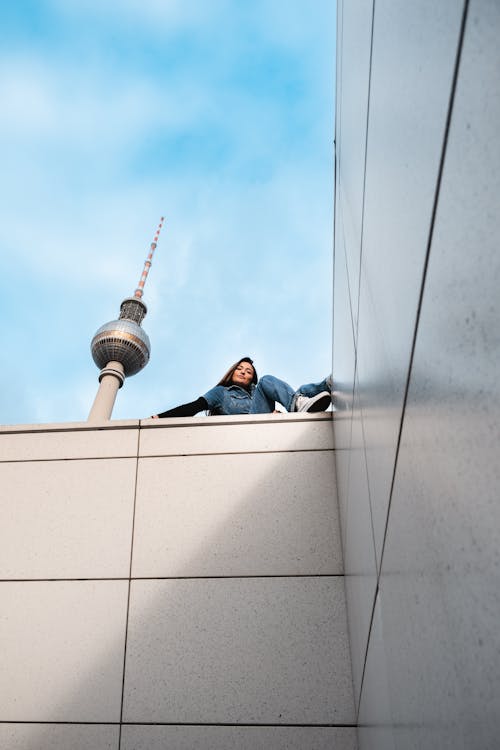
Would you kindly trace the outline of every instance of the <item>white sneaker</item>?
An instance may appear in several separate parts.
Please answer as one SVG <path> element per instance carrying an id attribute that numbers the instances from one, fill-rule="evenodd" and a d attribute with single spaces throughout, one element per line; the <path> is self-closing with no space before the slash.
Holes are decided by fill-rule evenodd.
<path id="1" fill-rule="evenodd" d="M 325 411 L 331 403 L 331 395 L 326 391 L 324 391 L 313 397 L 307 397 L 302 395 L 298 395 L 295 400 L 294 411 L 297 412 L 316 412 Z"/>
<path id="2" fill-rule="evenodd" d="M 333 376 L 331 373 L 325 380 L 327 387 L 330 393 L 332 393 L 333 389 Z"/>

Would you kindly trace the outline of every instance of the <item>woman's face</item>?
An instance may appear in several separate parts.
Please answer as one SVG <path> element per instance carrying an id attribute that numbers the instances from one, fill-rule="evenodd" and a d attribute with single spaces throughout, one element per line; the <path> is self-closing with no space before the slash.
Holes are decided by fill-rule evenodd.
<path id="1" fill-rule="evenodd" d="M 254 375 L 254 371 L 253 367 L 250 363 L 246 362 L 241 362 L 236 368 L 232 377 L 232 381 L 235 385 L 248 386 L 252 381 Z"/>

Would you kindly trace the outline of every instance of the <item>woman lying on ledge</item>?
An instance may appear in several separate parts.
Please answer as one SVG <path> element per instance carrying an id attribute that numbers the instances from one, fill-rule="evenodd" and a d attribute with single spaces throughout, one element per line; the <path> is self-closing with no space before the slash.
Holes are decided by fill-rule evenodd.
<path id="1" fill-rule="evenodd" d="M 248 357 L 243 357 L 230 368 L 217 385 L 196 400 L 153 416 L 153 418 L 162 418 L 192 416 L 203 410 L 208 410 L 211 415 L 226 415 L 271 413 L 275 410 L 275 402 L 281 403 L 288 412 L 316 412 L 326 410 L 331 402 L 332 379 L 330 375 L 320 383 L 303 385 L 296 391 L 285 382 L 271 375 L 264 376 L 259 380 L 252 360 Z"/>

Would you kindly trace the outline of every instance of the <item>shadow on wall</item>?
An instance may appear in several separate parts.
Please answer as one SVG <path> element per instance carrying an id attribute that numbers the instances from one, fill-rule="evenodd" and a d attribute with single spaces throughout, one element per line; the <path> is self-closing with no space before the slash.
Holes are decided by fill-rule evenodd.
<path id="1" fill-rule="evenodd" d="M 133 570 L 127 638 L 127 662 L 124 680 L 123 721 L 148 723 L 345 724 L 353 721 L 350 667 L 347 641 L 342 579 L 328 577 L 342 572 L 332 452 L 328 451 L 290 451 L 282 453 L 144 458 L 139 461 Z M 79 675 L 79 681 L 45 716 L 27 717 L 32 721 L 119 723 L 122 674 L 117 675 L 117 664 L 123 665 L 124 615 L 118 619 L 113 644 Z M 48 727 L 23 726 L 24 736 L 11 745 L 6 737 L 2 746 L 7 750 L 40 750 L 48 746 Z M 95 726 L 76 727 L 72 747 L 79 750 L 95 749 Z M 101 698 L 95 690 L 115 695 L 113 716 L 104 719 L 98 709 Z M 116 727 L 110 727 L 106 747 L 116 747 Z M 106 583 L 127 588 L 127 580 Z M 82 581 L 64 585 L 83 586 L 90 582 Z M 290 736 L 283 747 L 293 747 Z M 131 747 L 123 736 L 121 746 Z M 50 675 L 45 676 L 50 691 Z"/>

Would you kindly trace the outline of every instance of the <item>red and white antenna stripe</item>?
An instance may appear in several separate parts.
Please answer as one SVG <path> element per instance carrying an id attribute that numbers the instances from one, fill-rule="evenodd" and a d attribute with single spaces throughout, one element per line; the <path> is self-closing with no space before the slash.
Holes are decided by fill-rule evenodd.
<path id="1" fill-rule="evenodd" d="M 137 287 L 134 293 L 134 297 L 141 299 L 143 294 L 144 287 L 152 262 L 153 255 L 156 248 L 160 232 L 164 221 L 164 217 L 161 217 L 161 219 L 157 229 L 153 240 L 150 246 L 150 251 L 146 260 L 144 264 L 144 268 L 139 282 Z"/>

